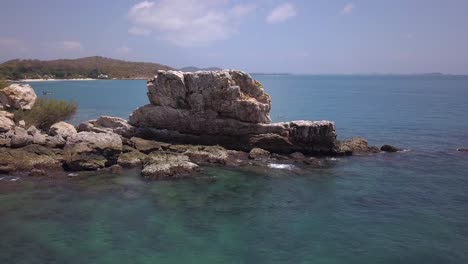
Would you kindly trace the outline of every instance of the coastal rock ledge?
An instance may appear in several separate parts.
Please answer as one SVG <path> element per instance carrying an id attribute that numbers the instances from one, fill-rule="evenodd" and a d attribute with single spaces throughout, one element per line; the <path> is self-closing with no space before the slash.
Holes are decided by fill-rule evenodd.
<path id="1" fill-rule="evenodd" d="M 252 79 L 250 75 L 242 71 L 232 70 L 216 71 L 185 72 L 173 71 L 158 71 L 157 75 L 147 83 L 149 104 L 136 109 L 130 116 L 129 123 L 135 128 L 131 131 L 141 138 L 161 141 L 188 144 L 211 145 L 219 145 L 231 149 L 249 151 L 254 148 L 261 148 L 274 153 L 287 153 L 300 152 L 312 155 L 332 155 L 339 154 L 334 123 L 329 121 L 296 121 L 276 123 L 272 123 L 269 115 L 271 107 L 271 99 L 258 81 Z"/>

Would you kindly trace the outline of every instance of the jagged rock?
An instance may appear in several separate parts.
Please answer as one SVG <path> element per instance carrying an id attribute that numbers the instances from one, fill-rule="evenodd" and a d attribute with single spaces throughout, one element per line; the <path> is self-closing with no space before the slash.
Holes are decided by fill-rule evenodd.
<path id="1" fill-rule="evenodd" d="M 19 148 L 33 143 L 33 137 L 29 135 L 28 134 L 26 130 L 24 128 L 16 126 L 13 130 L 14 131 L 14 135 L 11 137 L 10 146 L 13 148 Z"/>
<path id="2" fill-rule="evenodd" d="M 335 123 L 327 121 L 298 121 L 278 123 L 270 123 L 269 113 L 271 106 L 270 96 L 265 93 L 261 84 L 242 71 L 225 70 L 190 73 L 186 73 L 171 71 L 159 71 L 156 77 L 148 81 L 148 96 L 151 104 L 140 107 L 131 114 L 129 122 L 134 128 L 135 135 L 142 138 L 174 143 L 204 145 L 218 145 L 231 149 L 249 151 L 256 146 L 272 152 L 289 153 L 298 151 L 309 154 L 333 154 L 337 151 L 336 144 Z"/>
<path id="3" fill-rule="evenodd" d="M 6 132 L 12 129 L 15 125 L 14 121 L 12 120 L 13 118 L 13 114 L 6 111 L 0 111 L 0 133 Z"/>
<path id="4" fill-rule="evenodd" d="M 188 157 L 184 155 L 176 154 L 171 154 L 160 152 L 156 153 L 152 153 L 149 157 L 149 161 L 144 165 L 142 172 L 142 176 L 146 178 L 153 179 L 173 179 L 180 178 L 193 177 L 200 169 L 198 165 L 194 163 L 190 162 Z"/>
<path id="5" fill-rule="evenodd" d="M 33 106 L 35 102 L 37 97 L 34 91 L 30 85 L 26 84 L 11 84 L 0 91 L 0 104 L 6 109 L 13 109 L 30 110 Z"/>
<path id="6" fill-rule="evenodd" d="M 400 151 L 400 149 L 395 147 L 391 145 L 385 144 L 387 145 L 383 145 L 380 149 L 381 151 L 390 152 L 396 152 Z"/>
<path id="7" fill-rule="evenodd" d="M 339 143 L 339 152 L 344 154 L 347 155 L 356 154 L 377 153 L 379 152 L 379 148 L 378 148 L 374 146 L 369 146 L 367 140 L 366 140 L 362 138 L 352 138 L 351 140 L 343 141 Z"/>
<path id="8" fill-rule="evenodd" d="M 142 139 L 137 137 L 132 137 L 130 140 L 130 144 L 136 149 L 141 152 L 147 154 L 157 150 L 164 150 L 162 149 L 167 148 L 171 145 L 167 143 L 166 143 L 149 140 Z"/>
<path id="9" fill-rule="evenodd" d="M 269 151 L 259 148 L 253 148 L 249 153 L 249 157 L 250 159 L 259 160 L 264 160 L 269 159 L 271 154 Z"/>
<path id="10" fill-rule="evenodd" d="M 46 136 L 46 146 L 50 147 L 51 148 L 62 148 L 65 146 L 66 142 L 66 140 L 61 137 L 63 136 L 57 135 L 53 136 Z"/>
<path id="11" fill-rule="evenodd" d="M 99 118 L 82 123 L 78 127 L 78 131 L 82 132 L 83 131 L 91 132 L 104 133 L 110 132 L 118 134 L 128 138 L 133 136 L 135 133 L 135 128 L 129 124 L 127 120 L 118 117 L 102 116 Z"/>
<path id="12" fill-rule="evenodd" d="M 270 122 L 269 113 L 271 106 L 270 98 L 264 91 L 261 85 L 253 80 L 247 73 L 239 71 L 207 71 L 203 72 L 187 73 L 172 71 L 159 71 L 156 77 L 148 82 L 148 96 L 152 104 L 161 106 L 165 106 L 176 109 L 190 109 L 195 111 L 212 112 L 216 113 L 220 116 L 253 123 L 266 123 Z"/>
<path id="13" fill-rule="evenodd" d="M 119 135 L 110 133 L 80 132 L 68 138 L 64 150 L 65 161 L 69 169 L 74 170 L 95 170 L 113 165 L 117 163 L 117 160 L 122 151 L 122 141 Z"/>
<path id="14" fill-rule="evenodd" d="M 62 121 L 52 125 L 49 130 L 49 135 L 54 136 L 58 135 L 65 139 L 74 135 L 77 134 L 77 131 L 74 126 L 68 123 Z"/>
<path id="15" fill-rule="evenodd" d="M 24 120 L 20 120 L 19 122 L 18 120 L 18 126 L 22 128 L 25 128 L 26 126 L 26 124 Z"/>

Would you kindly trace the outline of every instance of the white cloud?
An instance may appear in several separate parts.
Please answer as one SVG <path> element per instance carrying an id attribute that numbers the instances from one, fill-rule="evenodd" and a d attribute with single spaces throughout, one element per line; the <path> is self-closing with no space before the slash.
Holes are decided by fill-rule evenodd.
<path id="1" fill-rule="evenodd" d="M 272 24 L 280 23 L 285 21 L 297 15 L 296 9 L 292 4 L 288 3 L 285 3 L 280 5 L 273 9 L 267 17 L 266 19 L 267 23 Z"/>
<path id="2" fill-rule="evenodd" d="M 149 36 L 151 34 L 151 30 L 144 28 L 136 27 L 132 27 L 127 31 L 131 34 L 136 35 Z"/>
<path id="3" fill-rule="evenodd" d="M 145 35 L 156 34 L 160 37 L 180 46 L 200 46 L 208 44 L 214 41 L 222 40 L 230 38 L 237 30 L 243 18 L 254 10 L 255 6 L 248 4 L 230 5 L 229 1 L 209 0 L 160 0 L 156 2 L 144 1 L 133 6 L 128 12 L 128 16 L 132 24 L 129 33 L 137 35 Z"/>
<path id="4" fill-rule="evenodd" d="M 128 47 L 124 45 L 116 49 L 116 53 L 123 55 L 127 54 L 131 51 L 129 47 L 128 49 Z"/>
<path id="5" fill-rule="evenodd" d="M 62 41 L 57 43 L 59 50 L 64 51 L 77 51 L 82 50 L 82 46 L 81 43 L 76 41 L 72 41 L 66 40 L 67 41 Z"/>
<path id="6" fill-rule="evenodd" d="M 352 13 L 355 7 L 353 3 L 349 3 L 345 5 L 340 12 L 340 14 L 344 15 Z"/>

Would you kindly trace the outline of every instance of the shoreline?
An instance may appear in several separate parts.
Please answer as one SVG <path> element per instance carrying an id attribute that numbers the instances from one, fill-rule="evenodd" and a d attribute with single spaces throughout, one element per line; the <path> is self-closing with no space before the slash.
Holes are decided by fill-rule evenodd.
<path id="1" fill-rule="evenodd" d="M 136 78 L 121 78 L 103 79 L 83 78 L 62 79 L 28 79 L 14 80 L 10 80 L 10 82 L 16 83 L 20 83 L 39 82 L 46 82 L 65 81 L 97 81 L 120 80 L 146 80 L 149 78 L 143 77 L 138 77 Z"/>

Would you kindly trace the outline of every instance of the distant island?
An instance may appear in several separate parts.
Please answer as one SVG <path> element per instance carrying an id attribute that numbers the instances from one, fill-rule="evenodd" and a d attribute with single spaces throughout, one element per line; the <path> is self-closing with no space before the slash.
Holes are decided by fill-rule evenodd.
<path id="1" fill-rule="evenodd" d="M 214 67 L 200 68 L 192 66 L 188 66 L 190 67 L 184 67 L 179 69 L 179 71 L 186 72 L 206 71 L 216 71 L 223 70 L 223 69 L 218 67 Z"/>
<path id="2" fill-rule="evenodd" d="M 140 62 L 132 62 L 102 57 L 100 56 L 89 57 L 74 59 L 62 59 L 45 61 L 41 60 L 21 60 L 17 59 L 8 61 L 0 64 L 0 79 L 16 80 L 25 79 L 114 79 L 146 79 L 154 75 L 159 70 L 170 70 L 175 69 L 169 66 L 156 63 Z"/>

